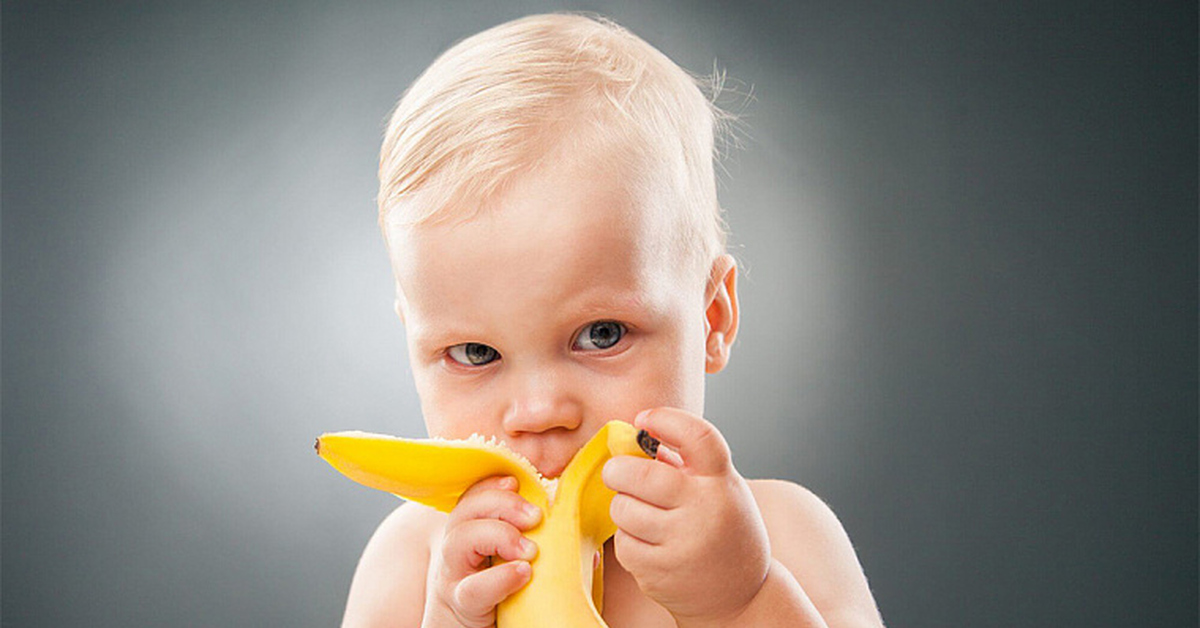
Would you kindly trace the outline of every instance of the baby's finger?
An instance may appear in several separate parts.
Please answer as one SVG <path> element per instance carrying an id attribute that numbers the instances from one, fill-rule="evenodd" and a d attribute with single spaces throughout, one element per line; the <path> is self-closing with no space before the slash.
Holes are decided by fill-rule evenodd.
<path id="1" fill-rule="evenodd" d="M 518 481 L 515 477 L 504 475 L 498 475 L 485 478 L 477 482 L 467 489 L 459 498 L 460 502 L 477 493 L 490 490 L 501 490 L 505 491 L 516 492 L 519 485 Z"/>
<path id="2" fill-rule="evenodd" d="M 522 536 L 519 530 L 505 522 L 493 519 L 477 519 L 463 522 L 453 527 L 448 526 L 442 549 L 443 562 L 451 579 L 459 579 L 486 567 L 491 557 L 497 556 L 506 561 L 523 560 L 531 560 L 537 555 L 537 547 L 534 542 Z"/>
<path id="3" fill-rule="evenodd" d="M 457 522 L 475 519 L 497 519 L 505 521 L 522 530 L 529 530 L 541 520 L 541 511 L 507 486 L 515 486 L 515 480 L 505 478 L 513 481 L 511 485 L 498 482 L 478 483 L 461 496 L 455 508 L 451 511 L 448 526 L 453 525 Z"/>
<path id="4" fill-rule="evenodd" d="M 475 625 L 486 625 L 493 619 L 494 607 L 526 584 L 531 579 L 531 565 L 524 561 L 515 561 L 495 566 L 463 578 L 454 589 L 453 602 L 457 612 L 461 614 L 461 618 Z"/>
<path id="5" fill-rule="evenodd" d="M 618 562 L 627 569 L 637 566 L 643 568 L 654 562 L 654 557 L 661 552 L 661 547 L 649 544 L 618 528 L 613 538 L 613 549 Z"/>
<path id="6" fill-rule="evenodd" d="M 716 427 L 701 417 L 673 408 L 659 408 L 641 412 L 634 420 L 635 427 L 647 430 L 650 434 L 677 452 L 688 470 L 705 475 L 717 475 L 725 472 L 731 464 L 730 451 L 724 438 Z"/>
<path id="7" fill-rule="evenodd" d="M 610 506 L 610 516 L 618 529 L 632 536 L 649 545 L 660 545 L 668 540 L 668 530 L 670 526 L 664 524 L 667 515 L 665 511 L 652 505 L 625 494 L 618 493 L 613 499 Z"/>
<path id="8" fill-rule="evenodd" d="M 672 509 L 678 507 L 682 502 L 686 479 L 680 470 L 674 467 L 657 461 L 629 456 L 617 456 L 607 462 L 602 471 L 602 479 L 607 487 L 619 493 L 624 493 L 663 509 Z M 660 447 L 659 454 L 666 451 Z"/>

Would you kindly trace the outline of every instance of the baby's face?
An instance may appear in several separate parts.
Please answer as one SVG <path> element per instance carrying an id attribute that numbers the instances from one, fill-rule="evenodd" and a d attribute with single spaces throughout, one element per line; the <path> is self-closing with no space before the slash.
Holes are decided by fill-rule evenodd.
<path id="1" fill-rule="evenodd" d="M 531 460 L 546 477 L 557 477 L 577 450 L 608 420 L 630 421 L 643 409 L 666 405 L 702 413 L 705 365 L 705 278 L 661 262 L 665 245 L 658 230 L 639 217 L 645 200 L 623 185 L 621 176 L 579 163 L 559 162 L 520 178 L 489 208 L 469 220 L 410 228 L 387 227 L 399 287 L 398 308 L 406 327 L 412 368 L 430 435 L 458 439 L 474 433 L 497 437 Z"/>

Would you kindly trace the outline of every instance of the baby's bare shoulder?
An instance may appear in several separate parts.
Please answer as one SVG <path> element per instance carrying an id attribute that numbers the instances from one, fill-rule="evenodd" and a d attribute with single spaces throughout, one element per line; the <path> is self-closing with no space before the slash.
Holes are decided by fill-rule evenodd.
<path id="1" fill-rule="evenodd" d="M 429 560 L 431 540 L 444 524 L 445 516 L 437 511 L 415 503 L 404 503 L 383 520 L 364 549 L 352 581 L 343 622 L 344 628 L 394 626 L 398 627 L 419 626 L 423 609 L 426 576 Z"/>
<path id="2" fill-rule="evenodd" d="M 777 480 L 752 480 L 749 484 L 767 528 L 773 556 L 790 571 L 831 626 L 844 625 L 882 626 L 878 610 L 851 542 L 841 523 L 828 505 L 811 491 L 792 482 Z"/>

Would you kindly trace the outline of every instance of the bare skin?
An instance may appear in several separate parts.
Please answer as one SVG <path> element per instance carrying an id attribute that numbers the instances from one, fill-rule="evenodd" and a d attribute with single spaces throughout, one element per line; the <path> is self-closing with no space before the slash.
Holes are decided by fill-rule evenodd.
<path id="1" fill-rule="evenodd" d="M 824 624 L 832 627 L 883 626 L 850 542 L 834 515 L 815 495 L 793 484 L 779 481 L 750 480 L 748 484 L 758 510 L 763 513 L 772 552 L 782 564 L 791 563 L 798 565 L 794 576 Z M 435 576 L 429 572 L 432 554 L 445 545 L 441 542 L 450 516 L 416 504 L 404 504 L 383 522 L 368 545 L 354 577 L 343 626 L 406 627 L 467 624 L 437 622 L 435 617 L 423 618 L 427 581 Z M 642 592 L 636 579 L 619 561 L 610 540 L 605 553 L 605 597 L 604 620 L 613 628 L 663 628 L 677 626 L 669 611 Z M 512 583 L 524 583 L 524 577 L 512 576 Z"/>
<path id="2" fill-rule="evenodd" d="M 714 628 L 718 626 L 881 626 L 880 618 L 851 545 L 833 513 L 808 491 L 787 482 L 748 482 L 737 472 L 724 437 L 703 415 L 705 376 L 724 369 L 738 328 L 737 267 L 730 255 L 721 255 L 700 271 L 681 260 L 665 260 L 672 223 L 660 219 L 662 206 L 676 201 L 668 193 L 628 185 L 635 178 L 611 165 L 624 162 L 596 153 L 583 159 L 553 154 L 470 219 L 418 226 L 387 226 L 398 290 L 397 311 L 405 325 L 412 369 L 429 435 L 458 439 L 474 433 L 500 438 L 548 477 L 558 476 L 576 451 L 608 420 L 628 420 L 663 441 L 656 460 L 616 457 L 604 467 L 603 481 L 618 494 L 610 510 L 618 529 L 606 557 L 604 616 L 611 626 Z M 365 549 L 351 588 L 344 626 L 491 627 L 496 605 L 527 582 L 533 549 L 522 537 L 541 517 L 513 492 L 512 479 L 490 478 L 472 487 L 449 516 L 407 504 L 386 519 Z"/>

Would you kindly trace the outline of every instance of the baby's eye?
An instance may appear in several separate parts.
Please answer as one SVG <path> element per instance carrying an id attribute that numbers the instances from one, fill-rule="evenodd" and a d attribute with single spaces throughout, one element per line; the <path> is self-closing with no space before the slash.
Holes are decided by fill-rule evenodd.
<path id="1" fill-rule="evenodd" d="M 492 362 L 500 357 L 499 353 L 493 348 L 487 345 L 479 343 L 464 343 L 452 346 L 447 349 L 448 356 L 457 363 L 467 366 L 481 366 Z"/>
<path id="2" fill-rule="evenodd" d="M 575 339 L 574 348 L 582 350 L 601 350 L 609 348 L 617 344 L 626 333 L 626 329 L 621 323 L 610 321 L 601 321 L 586 326 Z"/>

